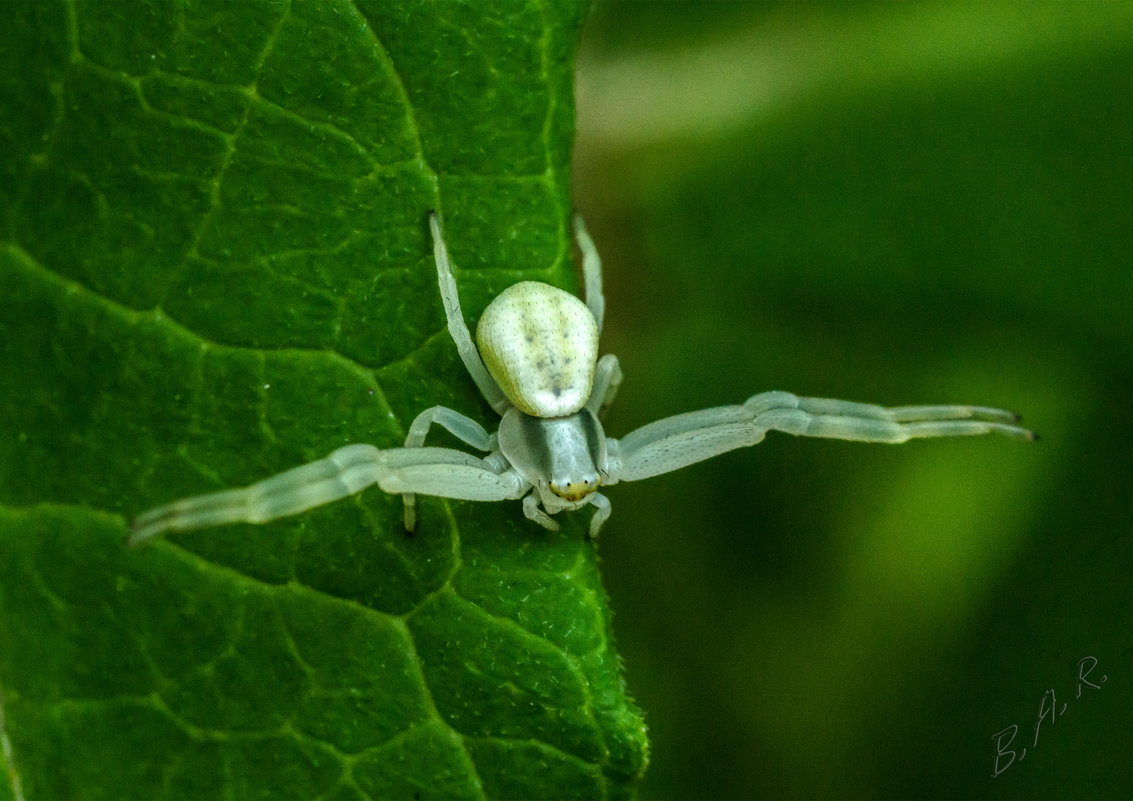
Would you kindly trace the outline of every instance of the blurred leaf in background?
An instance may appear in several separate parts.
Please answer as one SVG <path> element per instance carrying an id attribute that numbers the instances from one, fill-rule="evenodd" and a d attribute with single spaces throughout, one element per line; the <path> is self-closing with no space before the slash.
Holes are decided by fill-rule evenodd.
<path id="1" fill-rule="evenodd" d="M 435 403 L 452 406 L 494 427 L 446 332 L 426 223 L 428 208 L 444 211 L 466 312 L 473 321 L 494 293 L 524 277 L 576 288 L 568 234 L 573 57 L 586 4 L 270 1 L 233 3 L 11 2 L 0 4 L 0 747 L 0 798 L 342 798 L 625 797 L 645 765 L 642 719 L 623 689 L 594 551 L 576 518 L 555 535 L 532 526 L 516 506 L 426 502 L 416 536 L 404 532 L 400 499 L 372 491 L 289 520 L 201 531 L 130 551 L 123 548 L 128 516 L 179 496 L 241 485 L 316 458 L 351 440 L 396 447 L 414 415 Z"/>
<path id="2" fill-rule="evenodd" d="M 655 750 L 643 797 L 1128 797 L 1133 794 L 1133 582 L 1133 428 L 1133 3 L 752 4 L 748 3 L 601 3 L 587 25 L 580 62 L 576 196 L 608 265 L 606 349 L 619 355 L 627 377 L 606 428 L 613 437 L 663 415 L 742 400 L 767 388 L 888 404 L 966 402 L 1016 408 L 1044 438 L 1032 447 L 998 439 L 912 443 L 896 449 L 774 436 L 758 446 L 664 477 L 611 490 L 615 513 L 603 534 L 603 557 L 631 685 L 647 714 Z M 1096 657 L 1100 689 L 1078 684 L 1079 660 Z M 993 735 L 1018 725 L 1013 745 L 997 748 Z"/>

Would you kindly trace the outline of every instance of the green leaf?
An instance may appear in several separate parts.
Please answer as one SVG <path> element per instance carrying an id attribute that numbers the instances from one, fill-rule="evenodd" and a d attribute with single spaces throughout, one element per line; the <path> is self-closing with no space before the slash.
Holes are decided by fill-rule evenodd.
<path id="1" fill-rule="evenodd" d="M 418 532 L 404 534 L 400 499 L 375 491 L 267 526 L 223 526 L 128 551 L 123 545 L 129 516 L 180 496 L 246 484 L 356 441 L 396 447 L 415 413 L 435 403 L 455 407 L 494 428 L 494 416 L 466 375 L 444 327 L 425 211 L 443 210 L 466 313 L 471 321 L 500 288 L 526 277 L 576 289 L 569 234 L 568 166 L 573 129 L 572 67 L 583 4 L 296 1 L 231 4 L 54 2 L 0 4 L 0 653 L 0 798 L 624 797 L 631 794 L 647 758 L 643 723 L 623 689 L 595 554 L 576 519 L 553 535 L 526 522 L 516 504 L 480 505 L 423 499 Z"/>

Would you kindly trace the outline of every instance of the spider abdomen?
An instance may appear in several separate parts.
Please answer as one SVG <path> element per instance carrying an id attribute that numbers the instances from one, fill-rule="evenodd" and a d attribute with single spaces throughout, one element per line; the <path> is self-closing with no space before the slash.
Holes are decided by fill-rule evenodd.
<path id="1" fill-rule="evenodd" d="M 598 349 L 597 325 L 588 307 L 574 295 L 542 283 L 528 281 L 512 285 L 495 298 L 484 311 L 477 328 L 476 342 L 485 366 L 509 400 L 522 412 L 537 417 L 558 417 L 573 414 L 584 406 L 591 392 Z"/>

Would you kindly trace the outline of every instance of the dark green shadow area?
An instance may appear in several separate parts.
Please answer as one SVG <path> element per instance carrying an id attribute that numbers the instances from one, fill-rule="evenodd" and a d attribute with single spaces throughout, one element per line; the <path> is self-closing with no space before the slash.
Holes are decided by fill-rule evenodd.
<path id="1" fill-rule="evenodd" d="M 615 437 L 661 416 L 742 400 L 763 389 L 891 404 L 965 402 L 1009 407 L 1043 435 L 1033 446 L 1001 440 L 912 443 L 890 448 L 779 437 L 675 474 L 610 490 L 614 513 L 603 535 L 603 566 L 635 695 L 648 711 L 655 758 L 641 791 L 647 798 L 1122 798 L 1133 794 L 1130 612 L 1133 541 L 1128 500 L 1133 473 L 1127 412 L 1133 402 L 1133 239 L 1133 7 L 1120 3 L 748 4 L 612 3 L 596 8 L 580 57 L 578 201 L 605 256 L 609 281 L 605 349 L 617 353 L 627 376 L 605 430 Z M 993 735 L 1017 724 L 1016 761 L 997 753 Z M 604 93 L 632 72 L 632 114 Z M 1077 683 L 1079 659 L 1097 661 L 1098 689 Z M 1057 715 L 1036 725 L 1047 690 L 1057 697 Z"/>

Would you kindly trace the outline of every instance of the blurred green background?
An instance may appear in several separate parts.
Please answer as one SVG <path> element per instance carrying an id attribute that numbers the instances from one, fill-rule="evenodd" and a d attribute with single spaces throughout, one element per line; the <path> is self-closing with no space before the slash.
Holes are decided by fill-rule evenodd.
<path id="1" fill-rule="evenodd" d="M 605 258 L 608 307 L 604 348 L 619 355 L 627 378 L 606 427 L 613 437 L 665 415 L 744 399 L 768 388 L 887 404 L 965 402 L 1017 409 L 1044 438 L 1033 446 L 998 438 L 913 443 L 897 448 L 772 436 L 761 445 L 664 477 L 610 489 L 615 512 L 599 543 L 630 689 L 646 712 L 654 750 L 642 797 L 1133 797 L 1133 523 L 1133 302 L 1133 4 L 787 4 L 636 2 L 598 4 L 586 29 L 578 72 L 579 128 L 575 160 L 577 201 Z M 1096 657 L 1092 688 L 1078 685 L 1079 659 Z M 995 735 L 1013 724 L 1019 733 L 997 758 Z"/>

